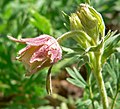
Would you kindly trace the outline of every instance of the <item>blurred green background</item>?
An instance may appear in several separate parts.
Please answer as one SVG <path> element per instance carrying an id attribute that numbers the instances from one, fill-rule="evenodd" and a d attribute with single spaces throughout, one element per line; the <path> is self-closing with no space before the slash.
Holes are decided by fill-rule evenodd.
<path id="1" fill-rule="evenodd" d="M 31 76 L 32 77 L 27 78 L 24 76 L 25 72 L 25 70 L 22 64 L 15 60 L 15 57 L 17 53 L 23 46 L 18 44 L 11 41 L 7 38 L 7 35 L 12 35 L 12 36 L 17 38 L 26 37 L 35 37 L 41 34 L 48 34 L 53 36 L 56 38 L 60 36 L 62 34 L 69 30 L 69 27 L 64 26 L 64 23 L 67 23 L 62 15 L 62 11 L 63 11 L 68 14 L 69 14 L 75 11 L 77 7 L 80 3 L 85 3 L 85 0 L 0 0 L 0 108 L 11 109 L 32 109 L 36 108 L 43 109 L 53 109 L 53 108 L 49 106 L 50 107 L 44 106 L 48 104 L 49 104 L 49 100 L 44 99 L 47 95 L 47 93 L 45 87 L 45 83 L 47 71 L 47 69 L 44 69 L 40 71 L 36 74 Z M 117 29 L 120 33 L 120 0 L 91 0 L 91 5 L 98 11 L 102 14 L 106 25 L 106 31 L 108 31 L 108 29 L 116 30 Z M 51 75 L 57 75 L 62 72 L 61 71 L 60 69 L 64 69 L 63 65 L 68 63 L 64 60 L 62 65 L 58 63 L 52 72 L 55 72 Z M 72 42 L 70 42 L 66 44 L 70 44 Z M 64 104 L 61 105 L 64 106 Z"/>

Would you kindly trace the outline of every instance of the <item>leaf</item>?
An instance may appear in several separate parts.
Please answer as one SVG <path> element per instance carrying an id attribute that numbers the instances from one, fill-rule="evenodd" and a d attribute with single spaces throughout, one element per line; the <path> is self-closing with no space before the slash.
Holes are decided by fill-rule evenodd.
<path id="1" fill-rule="evenodd" d="M 85 88 L 86 85 L 88 84 L 84 80 L 77 70 L 75 70 L 75 68 L 74 68 L 74 71 L 71 69 L 70 68 L 66 68 L 67 71 L 68 73 L 72 78 L 68 78 L 67 80 L 71 83 L 79 87 L 82 87 Z M 74 78 L 72 79 L 72 78 Z M 74 83 L 75 82 L 75 83 Z"/>
<path id="2" fill-rule="evenodd" d="M 88 106 L 93 102 L 89 99 L 82 101 L 80 98 L 77 102 L 77 107 L 80 109 L 81 109 L 82 106 Z"/>
<path id="3" fill-rule="evenodd" d="M 78 57 L 82 56 L 85 52 L 85 50 L 79 46 L 80 47 L 71 47 L 73 48 L 62 47 L 62 49 L 64 52 L 68 52 L 64 55 L 64 58 L 69 58 L 74 56 L 78 56 Z"/>
<path id="4" fill-rule="evenodd" d="M 113 54 L 112 54 L 110 58 L 106 64 L 105 63 L 103 71 L 109 73 L 110 77 L 111 76 L 113 80 L 114 83 L 115 81 L 115 84 L 119 84 L 120 82 L 120 78 L 119 80 L 120 76 L 120 58 L 117 57 L 117 55 Z M 119 56 L 120 53 L 118 53 L 118 56 Z"/>
<path id="5" fill-rule="evenodd" d="M 112 99 L 114 97 L 114 93 L 112 88 L 110 82 L 107 82 L 105 83 L 106 89 L 110 91 L 110 94 L 108 94 Z"/>
<path id="6" fill-rule="evenodd" d="M 3 83 L 0 81 L 0 89 L 7 89 L 11 87 L 7 84 Z"/>
<path id="7" fill-rule="evenodd" d="M 68 15 L 63 11 L 62 10 L 62 14 L 67 23 L 69 24 L 69 15 Z"/>
<path id="8" fill-rule="evenodd" d="M 111 68 L 110 64 L 106 63 L 105 67 L 106 71 L 110 74 L 113 79 L 116 80 L 116 74 L 115 74 L 113 69 Z"/>
<path id="9" fill-rule="evenodd" d="M 112 36 L 105 41 L 105 44 L 104 49 L 105 47 L 104 52 L 102 58 L 102 62 L 103 64 L 106 60 L 112 53 L 117 52 L 118 48 L 117 50 L 117 45 L 120 40 L 120 34 L 116 34 L 118 35 Z"/>
<path id="10" fill-rule="evenodd" d="M 50 21 L 45 17 L 41 15 L 37 12 L 34 10 L 32 10 L 30 11 L 33 17 L 31 19 L 30 17 L 30 22 L 41 31 L 44 33 L 48 34 L 52 34 L 52 27 Z"/>
<path id="11" fill-rule="evenodd" d="M 86 63 L 88 63 L 90 59 L 89 59 L 88 55 L 82 55 L 84 56 L 80 56 L 79 60 L 80 60 L 78 64 L 78 67 L 80 67 Z"/>
<path id="12" fill-rule="evenodd" d="M 72 53 L 68 53 L 64 55 L 64 58 L 70 58 L 74 56 L 76 56 L 80 57 L 80 54 L 78 52 L 74 52 Z"/>
<path id="13" fill-rule="evenodd" d="M 103 40 L 101 40 L 97 46 L 92 46 L 86 49 L 86 53 L 93 52 L 99 52 L 99 51 L 103 45 Z"/>
<path id="14" fill-rule="evenodd" d="M 72 69 L 67 67 L 66 70 L 71 77 L 75 79 L 76 78 L 77 78 L 76 74 L 74 73 Z"/>
<path id="15" fill-rule="evenodd" d="M 75 79 L 69 78 L 67 78 L 67 81 L 76 86 L 80 87 L 85 88 L 85 84 L 84 84 L 81 82 Z"/>
<path id="16" fill-rule="evenodd" d="M 63 47 L 62 45 L 62 50 L 68 53 L 74 52 L 71 48 Z"/>
<path id="17" fill-rule="evenodd" d="M 76 52 L 80 52 L 78 53 L 83 54 L 85 52 L 84 48 L 82 48 L 79 44 L 78 47 L 71 47 L 69 48 Z"/>
<path id="18" fill-rule="evenodd" d="M 94 103 L 95 109 L 102 109 L 102 106 L 101 108 L 99 102 L 95 100 Z"/>
<path id="19" fill-rule="evenodd" d="M 115 35 L 117 31 L 112 31 L 112 33 L 110 29 L 105 37 L 104 41 L 109 40 L 107 39 Z"/>
<path id="20" fill-rule="evenodd" d="M 69 30 L 70 30 L 70 26 L 69 15 L 68 15 L 63 11 L 62 10 L 62 14 L 65 20 L 64 26 Z"/>
<path id="21" fill-rule="evenodd" d="M 83 83 L 87 85 L 87 84 L 81 75 L 74 66 L 73 69 L 75 73 L 79 80 L 83 82 Z"/>
<path id="22" fill-rule="evenodd" d="M 119 37 L 120 36 L 120 33 L 119 34 L 114 35 L 116 33 L 116 31 L 112 33 L 111 33 L 110 37 L 105 41 L 105 47 L 110 46 L 114 47 L 120 41 L 120 37 Z M 114 35 L 114 36 L 113 35 Z"/>

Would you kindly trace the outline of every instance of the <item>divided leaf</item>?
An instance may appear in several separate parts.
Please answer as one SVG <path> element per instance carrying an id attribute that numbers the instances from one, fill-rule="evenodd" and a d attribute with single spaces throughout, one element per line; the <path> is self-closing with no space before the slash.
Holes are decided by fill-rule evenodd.
<path id="1" fill-rule="evenodd" d="M 73 84 L 79 87 L 85 88 L 87 84 L 81 75 L 74 66 L 73 70 L 70 68 L 66 68 L 66 69 L 68 73 L 72 78 L 67 78 L 68 81 Z"/>

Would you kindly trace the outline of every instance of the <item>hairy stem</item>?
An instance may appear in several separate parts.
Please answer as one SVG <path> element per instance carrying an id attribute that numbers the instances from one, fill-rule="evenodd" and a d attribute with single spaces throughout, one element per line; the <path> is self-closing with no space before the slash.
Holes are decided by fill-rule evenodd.
<path id="1" fill-rule="evenodd" d="M 91 83 L 91 78 L 92 74 L 91 72 L 89 79 L 88 83 L 89 81 L 89 88 L 90 98 L 92 102 L 92 105 L 93 109 L 95 109 L 93 96 Z"/>
<path id="2" fill-rule="evenodd" d="M 100 93 L 100 94 L 102 98 L 103 109 L 108 109 L 108 100 L 106 91 L 105 86 L 102 75 L 101 70 L 102 70 L 101 63 L 101 55 L 102 57 L 101 52 L 97 52 L 96 54 L 95 52 L 95 57 L 96 59 L 95 60 L 96 64 L 94 66 L 94 73 L 97 80 L 98 85 Z"/>

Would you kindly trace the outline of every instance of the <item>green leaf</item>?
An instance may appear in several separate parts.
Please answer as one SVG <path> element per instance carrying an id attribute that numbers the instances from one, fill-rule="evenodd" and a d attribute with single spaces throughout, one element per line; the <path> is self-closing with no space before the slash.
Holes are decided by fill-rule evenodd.
<path id="1" fill-rule="evenodd" d="M 67 67 L 66 70 L 71 77 L 75 79 L 77 78 L 76 74 L 74 73 L 72 69 Z"/>
<path id="2" fill-rule="evenodd" d="M 116 31 L 112 33 L 111 34 L 110 37 L 105 41 L 105 47 L 110 46 L 110 47 L 114 47 L 120 41 L 120 37 L 119 37 L 120 36 L 120 33 L 116 35 L 114 35 L 116 33 Z M 114 35 L 114 36 L 113 35 Z"/>
<path id="3" fill-rule="evenodd" d="M 101 48 L 103 45 L 103 40 L 99 41 L 99 42 L 97 46 L 92 46 L 86 49 L 86 53 L 93 52 L 99 52 Z"/>
<path id="4" fill-rule="evenodd" d="M 33 17 L 31 19 L 30 17 L 30 22 L 41 31 L 44 33 L 48 34 L 52 34 L 52 27 L 50 21 L 45 17 L 41 15 L 37 12 L 34 10 L 32 10 L 30 11 Z"/>
<path id="5" fill-rule="evenodd" d="M 77 101 L 78 106 L 76 107 L 79 107 L 81 109 L 82 106 L 88 106 L 93 102 L 89 99 L 85 100 L 84 101 L 80 99 Z"/>
<path id="6" fill-rule="evenodd" d="M 73 67 L 73 69 L 76 75 L 80 81 L 87 85 L 87 84 L 81 75 L 75 67 Z"/>
<path id="7" fill-rule="evenodd" d="M 68 73 L 72 78 L 68 78 L 67 80 L 68 80 L 69 82 L 77 86 L 76 86 L 85 88 L 86 85 L 88 84 L 84 80 L 81 75 L 79 74 L 79 72 L 77 71 L 77 69 L 75 70 L 75 68 L 74 68 L 74 71 L 71 68 L 66 68 L 67 71 Z M 74 83 L 74 82 L 76 82 Z M 73 79 L 72 79 L 73 78 Z"/>
<path id="8" fill-rule="evenodd" d="M 79 45 L 76 47 L 70 47 L 70 49 L 71 49 L 75 52 L 80 52 L 78 53 L 83 54 L 85 52 L 84 48 L 83 48 Z"/>
<path id="9" fill-rule="evenodd" d="M 115 81 L 116 79 L 116 74 L 115 74 L 113 69 L 111 68 L 110 64 L 106 63 L 105 67 L 107 71 L 111 76 Z"/>
<path id="10" fill-rule="evenodd" d="M 105 44 L 104 49 L 105 47 L 104 52 L 102 58 L 102 59 L 103 64 L 106 60 L 112 53 L 117 52 L 117 50 L 119 50 L 117 47 L 117 45 L 120 40 L 120 34 L 116 34 L 118 35 L 112 36 L 105 41 Z"/>
<path id="11" fill-rule="evenodd" d="M 120 78 L 119 80 L 120 76 L 120 58 L 118 57 L 117 56 L 117 55 L 113 54 L 112 54 L 110 58 L 106 64 L 105 63 L 104 67 L 103 71 L 105 72 L 110 74 L 108 75 L 110 75 L 112 79 L 115 84 L 119 84 L 120 82 Z M 120 53 L 118 53 L 118 55 L 119 56 Z"/>
<path id="12" fill-rule="evenodd" d="M 110 94 L 108 94 L 112 99 L 114 97 L 114 93 L 112 88 L 110 82 L 107 82 L 105 83 L 106 89 L 110 91 Z"/>
<path id="13" fill-rule="evenodd" d="M 65 26 L 69 31 L 70 27 L 69 15 L 68 15 L 64 12 L 62 10 L 62 14 L 65 20 L 64 26 Z"/>
<path id="14" fill-rule="evenodd" d="M 73 53 L 68 53 L 64 55 L 64 58 L 70 58 L 74 56 L 78 56 L 79 58 L 80 54 L 77 52 L 71 52 Z"/>
<path id="15" fill-rule="evenodd" d="M 78 67 L 80 67 L 86 63 L 90 62 L 88 61 L 90 60 L 88 55 L 84 55 L 80 57 L 79 60 L 80 60 L 78 64 Z"/>
<path id="16" fill-rule="evenodd" d="M 112 31 L 112 33 L 110 29 L 105 37 L 104 41 L 106 41 L 111 37 L 115 35 L 117 31 Z M 106 45 L 107 47 L 107 44 Z"/>
<path id="17" fill-rule="evenodd" d="M 69 78 L 67 78 L 67 81 L 76 86 L 80 87 L 85 88 L 85 84 L 84 84 L 81 82 L 75 79 Z"/>

